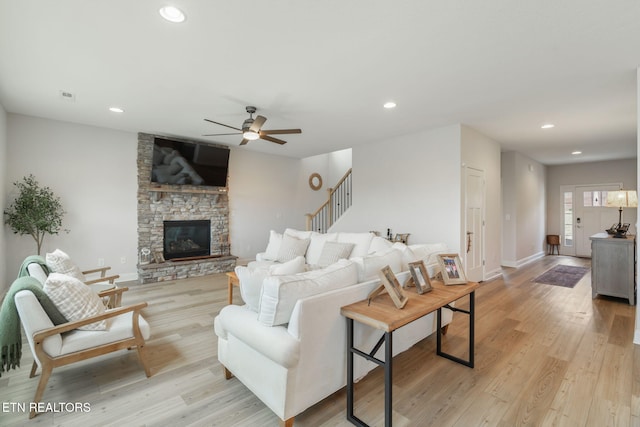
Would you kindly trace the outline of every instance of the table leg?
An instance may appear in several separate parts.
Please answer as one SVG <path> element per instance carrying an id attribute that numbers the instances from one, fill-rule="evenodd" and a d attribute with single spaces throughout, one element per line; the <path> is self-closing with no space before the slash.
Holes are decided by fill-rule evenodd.
<path id="1" fill-rule="evenodd" d="M 472 368 L 474 367 L 474 363 L 475 319 L 475 290 L 469 294 L 469 311 L 447 305 L 444 307 L 456 312 L 461 312 L 469 315 L 469 355 L 468 360 L 465 360 L 444 352 L 442 350 L 441 311 L 441 307 L 437 311 L 437 332 L 436 353 L 440 356 Z"/>
<path id="2" fill-rule="evenodd" d="M 347 322 L 347 392 L 347 420 L 353 420 L 354 416 L 354 380 L 353 375 L 354 355 L 352 350 L 354 341 L 353 336 L 354 320 L 348 317 Z"/>
<path id="3" fill-rule="evenodd" d="M 228 303 L 230 306 L 233 302 L 233 285 L 232 280 L 233 279 L 229 278 L 228 283 Z"/>
<path id="4" fill-rule="evenodd" d="M 385 427 L 392 427 L 392 361 L 393 357 L 392 346 L 392 332 L 385 332 L 385 363 L 384 367 L 385 387 Z"/>

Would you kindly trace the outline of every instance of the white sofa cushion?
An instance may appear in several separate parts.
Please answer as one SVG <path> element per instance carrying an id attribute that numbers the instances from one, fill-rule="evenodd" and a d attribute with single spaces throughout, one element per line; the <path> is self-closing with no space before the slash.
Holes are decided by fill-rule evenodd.
<path id="1" fill-rule="evenodd" d="M 292 260 L 284 263 L 270 264 L 265 264 L 255 263 L 251 266 L 236 266 L 235 271 L 239 281 L 241 297 L 251 311 L 258 312 L 262 284 L 265 278 L 272 275 L 280 275 L 295 274 L 304 272 L 306 267 L 304 257 L 298 256 Z"/>
<path id="2" fill-rule="evenodd" d="M 325 243 L 330 241 L 331 242 L 337 241 L 337 233 L 321 233 L 313 232 L 310 237 L 310 243 L 306 255 L 307 264 L 314 265 L 318 265 L 318 261 L 322 252 Z"/>
<path id="3" fill-rule="evenodd" d="M 44 291 L 65 318 L 70 321 L 75 321 L 84 319 L 101 314 L 105 312 L 105 306 L 97 294 L 81 281 L 73 277 L 58 273 L 50 273 L 43 286 Z M 78 329 L 95 331 L 107 329 L 107 320 L 100 321 L 79 327 Z"/>
<path id="4" fill-rule="evenodd" d="M 356 257 L 351 259 L 358 267 L 358 281 L 363 282 L 378 278 L 378 272 L 385 266 L 389 265 L 393 272 L 397 274 L 403 271 L 402 252 L 398 249 L 393 248 L 384 253 L 368 255 L 364 257 Z"/>
<path id="5" fill-rule="evenodd" d="M 268 268 L 251 268 L 243 266 L 235 266 L 235 272 L 239 281 L 239 286 L 242 299 L 249 308 L 254 312 L 258 312 L 259 308 L 260 294 L 263 281 L 269 274 Z"/>
<path id="6" fill-rule="evenodd" d="M 449 253 L 447 245 L 442 243 L 436 243 L 434 244 L 417 244 L 408 246 L 416 260 L 420 260 L 424 261 L 428 273 L 430 277 L 434 277 L 440 270 L 438 259 L 438 254 Z"/>
<path id="7" fill-rule="evenodd" d="M 68 254 L 57 248 L 53 253 L 47 253 L 45 256 L 46 263 L 52 272 L 68 275 L 77 279 L 82 282 L 86 281 L 85 277 L 80 269 L 71 259 Z"/>
<path id="8" fill-rule="evenodd" d="M 310 238 L 299 239 L 301 238 L 294 237 L 288 234 L 283 235 L 282 243 L 278 252 L 278 255 L 276 259 L 279 262 L 286 262 L 291 260 L 299 256 L 304 256 L 306 252 L 310 242 Z"/>
<path id="9" fill-rule="evenodd" d="M 324 243 L 323 249 L 318 260 L 317 264 L 322 267 L 328 266 L 336 262 L 341 259 L 348 259 L 354 247 L 354 243 L 344 243 L 328 241 Z"/>
<path id="10" fill-rule="evenodd" d="M 393 243 L 387 239 L 379 236 L 373 236 L 370 245 L 369 250 L 369 254 L 380 253 L 388 252 L 387 251 L 393 247 Z"/>
<path id="11" fill-rule="evenodd" d="M 258 318 L 259 322 L 268 326 L 274 326 L 288 323 L 293 309 L 298 299 L 358 283 L 357 267 L 353 262 L 346 260 L 341 260 L 326 268 L 296 275 L 270 276 L 263 281 Z"/>
<path id="12" fill-rule="evenodd" d="M 312 235 L 315 232 L 311 231 L 303 231 L 290 228 L 286 228 L 288 229 L 285 229 L 284 234 L 301 239 L 310 239 Z"/>
<path id="13" fill-rule="evenodd" d="M 368 254 L 371 242 L 373 237 L 374 237 L 373 233 L 368 232 L 362 233 L 352 233 L 340 232 L 338 234 L 337 241 L 341 243 L 353 243 L 354 247 L 351 253 L 351 257 L 364 256 Z"/>
<path id="14" fill-rule="evenodd" d="M 272 261 L 276 260 L 282 243 L 283 235 L 272 230 L 271 229 L 269 240 L 267 247 L 265 251 L 262 255 L 263 260 L 267 261 L 268 260 L 272 260 Z"/>

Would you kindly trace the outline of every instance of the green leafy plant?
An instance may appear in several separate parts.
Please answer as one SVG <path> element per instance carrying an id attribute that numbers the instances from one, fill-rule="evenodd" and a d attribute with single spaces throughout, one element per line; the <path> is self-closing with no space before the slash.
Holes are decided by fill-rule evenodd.
<path id="1" fill-rule="evenodd" d="M 13 183 L 19 192 L 16 198 L 4 211 L 5 222 L 15 234 L 32 236 L 37 245 L 37 253 L 39 256 L 44 238 L 47 234 L 56 235 L 62 230 L 62 219 L 65 213 L 59 198 L 49 187 L 41 187 L 33 175 L 29 175 Z"/>

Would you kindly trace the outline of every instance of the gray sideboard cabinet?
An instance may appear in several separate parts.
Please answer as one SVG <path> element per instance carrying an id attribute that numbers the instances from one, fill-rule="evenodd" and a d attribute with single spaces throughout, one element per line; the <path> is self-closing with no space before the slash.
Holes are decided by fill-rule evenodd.
<path id="1" fill-rule="evenodd" d="M 636 263 L 635 236 L 627 236 L 623 238 L 615 238 L 605 233 L 599 233 L 590 237 L 592 250 L 592 259 L 591 263 L 592 273 L 592 295 L 595 299 L 598 294 L 624 298 L 629 300 L 629 305 L 635 305 L 636 279 Z"/>

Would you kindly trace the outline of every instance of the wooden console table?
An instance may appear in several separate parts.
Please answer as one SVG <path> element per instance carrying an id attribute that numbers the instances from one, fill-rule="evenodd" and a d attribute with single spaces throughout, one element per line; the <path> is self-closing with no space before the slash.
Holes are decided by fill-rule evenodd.
<path id="1" fill-rule="evenodd" d="M 392 337 L 394 331 L 411 322 L 436 311 L 437 315 L 437 347 L 436 351 L 438 355 L 472 368 L 474 364 L 474 340 L 475 290 L 479 287 L 478 283 L 470 282 L 465 285 L 445 286 L 442 282 L 432 281 L 433 290 L 426 294 L 418 295 L 414 287 L 405 290 L 409 300 L 403 309 L 397 309 L 388 294 L 381 295 L 373 299 L 369 305 L 367 300 L 360 301 L 341 308 L 341 314 L 347 318 L 347 419 L 354 424 L 360 426 L 368 425 L 354 415 L 354 381 L 353 374 L 354 354 L 384 367 L 385 409 L 385 427 L 392 427 Z M 461 312 L 469 315 L 469 357 L 467 361 L 442 351 L 441 345 L 442 335 L 441 308 L 448 308 L 455 312 Z M 383 336 L 368 354 L 354 347 L 354 321 L 373 327 L 384 332 Z M 451 303 L 469 294 L 469 311 L 450 306 Z M 385 356 L 383 361 L 374 356 L 384 342 L 385 346 Z"/>

